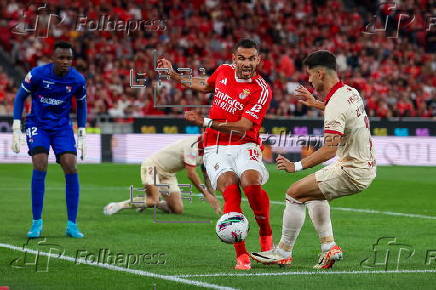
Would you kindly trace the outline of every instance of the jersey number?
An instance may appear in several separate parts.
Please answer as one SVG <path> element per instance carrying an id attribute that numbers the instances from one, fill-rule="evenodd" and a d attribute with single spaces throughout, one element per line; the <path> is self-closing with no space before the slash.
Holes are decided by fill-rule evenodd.
<path id="1" fill-rule="evenodd" d="M 30 139 L 33 136 L 38 134 L 37 131 L 37 127 L 30 127 L 32 128 L 27 128 L 26 130 L 26 134 Z"/>
<path id="2" fill-rule="evenodd" d="M 249 154 L 250 156 L 250 160 L 258 161 L 258 159 L 260 156 L 259 152 L 257 151 L 259 150 L 253 149 L 248 149 Z"/>
<path id="3" fill-rule="evenodd" d="M 262 109 L 262 105 L 258 104 L 255 104 L 251 109 L 251 111 L 258 113 Z"/>

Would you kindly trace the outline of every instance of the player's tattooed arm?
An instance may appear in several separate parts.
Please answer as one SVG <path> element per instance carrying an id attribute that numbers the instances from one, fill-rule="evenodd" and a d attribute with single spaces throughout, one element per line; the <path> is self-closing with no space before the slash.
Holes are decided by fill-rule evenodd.
<path id="1" fill-rule="evenodd" d="M 204 182 L 207 189 L 211 194 L 215 196 L 215 193 L 210 180 L 209 175 L 208 177 L 207 171 L 204 165 L 204 164 L 201 165 L 201 169 L 203 176 Z"/>
<path id="2" fill-rule="evenodd" d="M 185 75 L 179 74 L 174 70 L 172 65 L 170 61 L 164 58 L 159 59 L 157 64 L 158 68 L 163 68 L 168 69 L 168 74 L 170 78 L 180 83 L 184 86 L 203 93 L 210 93 L 215 89 L 212 87 L 210 87 L 207 81 L 207 77 L 193 77 L 190 75 Z"/>
<path id="3" fill-rule="evenodd" d="M 331 134 L 327 133 L 324 137 L 324 144 L 321 148 L 305 158 L 300 161 L 303 169 L 310 168 L 329 160 L 335 156 L 338 147 L 341 143 L 341 136 L 336 134 Z M 277 169 L 286 171 L 287 172 L 292 173 L 297 171 L 295 167 L 295 162 L 290 161 L 281 155 L 279 155 L 276 160 L 277 165 Z"/>
<path id="4" fill-rule="evenodd" d="M 295 90 L 295 96 L 299 97 L 300 98 L 298 102 L 304 105 L 318 109 L 324 111 L 325 105 L 323 102 L 316 100 L 316 99 L 305 87 L 301 86 Z"/>

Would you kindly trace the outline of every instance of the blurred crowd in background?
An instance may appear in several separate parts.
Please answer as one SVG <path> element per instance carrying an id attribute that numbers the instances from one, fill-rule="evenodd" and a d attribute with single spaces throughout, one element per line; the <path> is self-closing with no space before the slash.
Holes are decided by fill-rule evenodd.
<path id="1" fill-rule="evenodd" d="M 434 27 L 427 32 L 428 15 L 436 15 L 436 9 L 430 0 L 416 0 L 396 1 L 396 8 L 389 4 L 379 4 L 375 1 L 299 1 L 277 0 L 220 1 L 216 0 L 170 1 L 149 0 L 145 1 L 98 0 L 78 1 L 47 1 L 44 9 L 37 10 L 38 4 L 27 4 L 11 0 L 0 0 L 0 44 L 14 65 L 26 72 L 35 66 L 50 62 L 53 45 L 58 39 L 73 43 L 75 57 L 74 66 L 87 77 L 88 107 L 90 117 L 105 116 L 116 118 L 162 115 L 181 115 L 186 109 L 164 105 L 209 105 L 211 96 L 207 94 L 199 94 L 174 83 L 165 81 L 153 98 L 153 89 L 157 74 L 154 69 L 153 52 L 170 60 L 176 68 L 191 68 L 194 76 L 212 73 L 219 64 L 231 62 L 232 46 L 241 37 L 251 37 L 260 43 L 263 60 L 258 71 L 272 86 L 273 99 L 268 113 L 269 117 L 320 117 L 320 112 L 309 109 L 298 103 L 293 91 L 300 84 L 310 87 L 301 61 L 311 52 L 320 49 L 328 49 L 336 54 L 338 74 L 344 82 L 358 89 L 365 100 L 368 115 L 379 117 L 436 117 L 436 56 Z M 10 115 L 18 85 L 0 69 L 0 115 Z M 95 25 L 108 20 L 120 20 L 120 30 L 123 22 L 147 20 L 139 31 L 100 31 Z M 145 73 L 145 88 L 131 88 L 130 70 L 134 73 Z M 16 32 L 32 26 L 38 16 L 39 31 Z M 35 37 L 35 33 L 44 33 L 45 27 L 51 27 L 47 37 Z M 50 13 L 59 16 L 51 18 L 53 22 L 49 26 Z M 386 31 L 373 30 L 386 26 Z M 62 22 L 53 24 L 58 17 Z M 200 108 L 204 113 L 208 108 Z"/>

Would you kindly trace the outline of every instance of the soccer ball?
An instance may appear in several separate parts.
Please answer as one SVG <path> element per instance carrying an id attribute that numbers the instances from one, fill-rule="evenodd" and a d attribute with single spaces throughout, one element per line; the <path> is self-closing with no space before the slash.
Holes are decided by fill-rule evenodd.
<path id="1" fill-rule="evenodd" d="M 221 216 L 216 225 L 216 233 L 219 238 L 222 242 L 229 243 L 234 243 L 246 240 L 249 230 L 249 223 L 245 216 L 241 213 L 234 212 L 230 212 L 225 214 Z"/>

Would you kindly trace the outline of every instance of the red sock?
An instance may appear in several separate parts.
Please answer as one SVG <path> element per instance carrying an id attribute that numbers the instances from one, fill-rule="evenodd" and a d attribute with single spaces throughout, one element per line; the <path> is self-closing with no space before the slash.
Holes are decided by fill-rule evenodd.
<path id="1" fill-rule="evenodd" d="M 233 212 L 237 212 L 242 213 L 241 206 L 240 208 L 241 202 L 241 193 L 238 185 L 237 184 L 234 184 L 227 186 L 222 194 L 224 199 L 224 207 L 223 212 L 226 213 Z"/>
<path id="2" fill-rule="evenodd" d="M 249 185 L 244 188 L 244 192 L 255 215 L 256 222 L 259 226 L 259 236 L 272 236 L 272 230 L 270 225 L 269 216 L 270 207 L 268 194 L 262 189 L 260 185 Z"/>
<path id="3" fill-rule="evenodd" d="M 236 252 L 236 257 L 238 257 L 242 255 L 243 254 L 248 254 L 248 253 L 245 246 L 245 242 L 243 240 L 242 242 L 238 242 L 233 244 L 234 247 Z"/>

